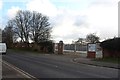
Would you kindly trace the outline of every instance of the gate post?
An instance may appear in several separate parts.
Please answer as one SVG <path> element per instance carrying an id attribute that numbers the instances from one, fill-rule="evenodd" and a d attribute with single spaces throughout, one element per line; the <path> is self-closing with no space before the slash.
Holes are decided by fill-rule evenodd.
<path id="1" fill-rule="evenodd" d="M 59 41 L 58 46 L 58 54 L 63 54 L 63 41 Z"/>

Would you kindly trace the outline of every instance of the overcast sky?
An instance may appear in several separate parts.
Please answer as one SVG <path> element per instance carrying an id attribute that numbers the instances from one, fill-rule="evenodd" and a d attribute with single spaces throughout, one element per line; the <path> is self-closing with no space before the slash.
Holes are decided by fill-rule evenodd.
<path id="1" fill-rule="evenodd" d="M 58 42 L 62 39 L 64 43 L 70 43 L 73 41 L 78 39 L 79 38 L 85 38 L 87 34 L 91 33 L 95 33 L 102 39 L 113 38 L 114 36 L 118 36 L 118 1 L 120 0 L 0 0 L 0 27 L 3 29 L 8 19 L 14 18 L 15 15 L 18 10 L 24 10 L 37 11 L 44 14 L 45 15 L 49 16 L 50 20 L 51 26 L 53 26 L 52 33 L 52 39 Z"/>

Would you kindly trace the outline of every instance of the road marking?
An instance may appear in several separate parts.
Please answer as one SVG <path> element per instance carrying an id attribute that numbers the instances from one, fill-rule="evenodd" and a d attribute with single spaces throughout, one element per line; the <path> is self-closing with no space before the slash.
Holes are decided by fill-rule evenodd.
<path id="1" fill-rule="evenodd" d="M 4 61 L 2 60 L 3 63 L 17 71 L 21 74 L 27 78 L 31 79 L 32 80 L 39 80 L 37 78 L 33 76 L 19 68 L 11 64 L 6 61 Z"/>

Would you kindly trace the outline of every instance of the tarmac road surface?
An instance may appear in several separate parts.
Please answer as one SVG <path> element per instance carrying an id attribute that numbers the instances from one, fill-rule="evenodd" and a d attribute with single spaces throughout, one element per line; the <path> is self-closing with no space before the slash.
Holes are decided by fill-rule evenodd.
<path id="1" fill-rule="evenodd" d="M 48 54 L 35 54 L 28 52 L 18 52 L 11 50 L 9 50 L 7 54 L 4 57 L 3 55 L 3 60 L 8 62 L 28 73 L 33 76 L 37 78 L 118 78 L 118 69 L 104 67 L 94 66 L 90 65 L 82 64 L 75 63 L 73 62 L 71 57 L 64 56 L 60 55 Z"/>

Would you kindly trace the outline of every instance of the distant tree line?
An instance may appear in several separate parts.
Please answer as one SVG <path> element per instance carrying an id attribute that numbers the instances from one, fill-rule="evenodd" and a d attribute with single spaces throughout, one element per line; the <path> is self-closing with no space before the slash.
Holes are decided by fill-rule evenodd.
<path id="1" fill-rule="evenodd" d="M 84 44 L 84 42 L 91 43 L 95 43 L 100 42 L 99 39 L 100 41 L 100 37 L 98 37 L 95 33 L 91 33 L 87 35 L 86 34 L 86 38 L 78 38 L 77 42 L 76 40 L 75 43 Z"/>

